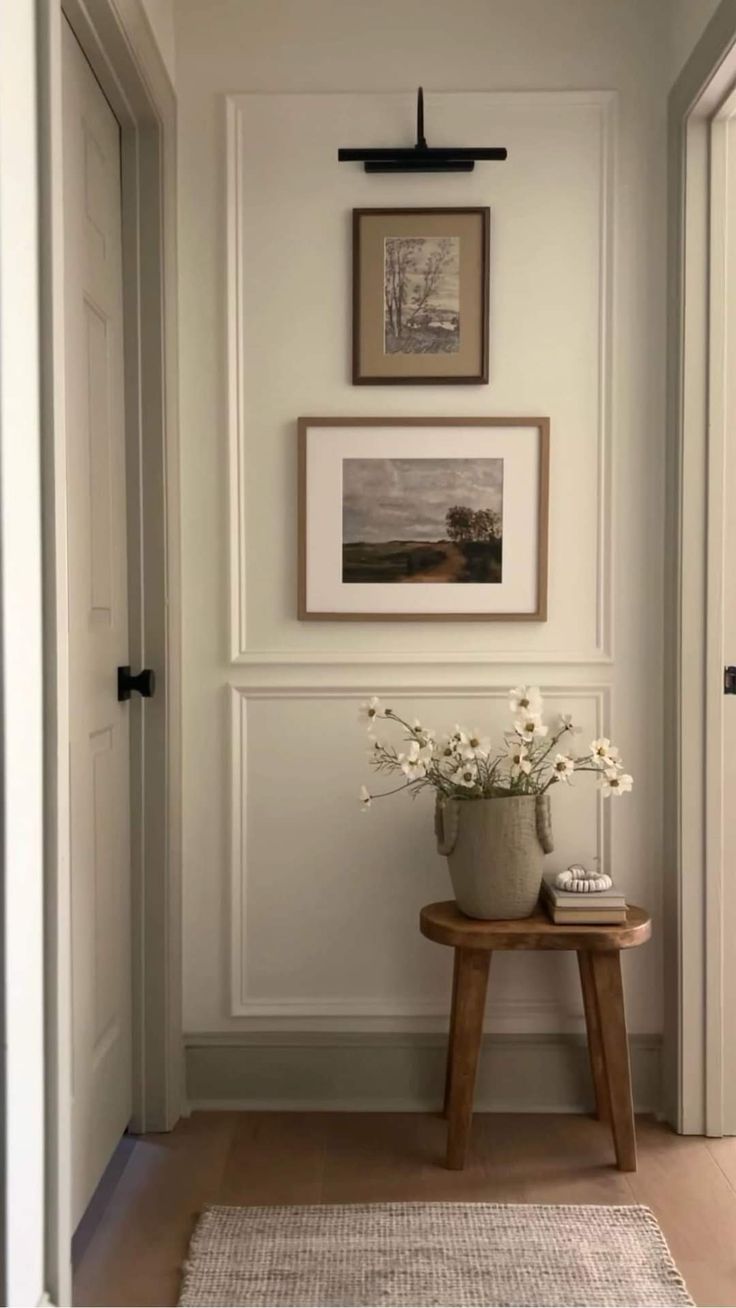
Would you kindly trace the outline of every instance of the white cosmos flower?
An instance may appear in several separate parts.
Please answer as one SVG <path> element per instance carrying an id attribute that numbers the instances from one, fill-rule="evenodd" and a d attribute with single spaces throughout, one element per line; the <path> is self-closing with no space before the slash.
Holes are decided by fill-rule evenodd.
<path id="1" fill-rule="evenodd" d="M 464 734 L 458 748 L 462 758 L 466 760 L 487 758 L 490 752 L 491 746 L 490 738 L 481 736 L 479 731 L 475 730 Z"/>
<path id="2" fill-rule="evenodd" d="M 553 773 L 557 781 L 569 782 L 575 770 L 575 759 L 557 752 L 554 760 L 553 767 Z"/>
<path id="3" fill-rule="evenodd" d="M 433 742 L 425 740 L 415 740 L 410 742 L 407 753 L 413 761 L 427 764 L 431 761 L 433 754 Z"/>
<path id="4" fill-rule="evenodd" d="M 531 743 L 536 739 L 541 739 L 548 735 L 548 727 L 542 723 L 538 715 L 527 712 L 527 714 L 516 719 L 514 725 L 514 729 L 518 737 L 527 744 Z"/>
<path id="5" fill-rule="evenodd" d="M 477 782 L 477 768 L 474 761 L 463 761 L 453 774 L 451 779 L 455 785 L 467 788 L 474 788 Z"/>
<path id="6" fill-rule="evenodd" d="M 542 710 L 542 697 L 538 687 L 521 686 L 511 689 L 509 693 L 511 711 L 518 715 L 540 715 Z"/>
<path id="7" fill-rule="evenodd" d="M 602 780 L 601 788 L 604 796 L 620 795 L 631 791 L 633 786 L 633 779 L 631 775 L 619 771 L 614 768 L 610 768 L 605 770 Z"/>
<path id="8" fill-rule="evenodd" d="M 510 761 L 511 763 L 510 771 L 513 778 L 518 778 L 520 774 L 529 775 L 532 769 L 532 764 L 527 755 L 527 751 L 524 745 L 520 743 L 512 752 Z"/>
<path id="9" fill-rule="evenodd" d="M 434 743 L 433 752 L 433 758 L 443 770 L 454 769 L 458 763 L 457 743 L 453 736 L 445 735 Z"/>
<path id="10" fill-rule="evenodd" d="M 431 757 L 431 747 L 420 747 L 417 741 L 412 741 L 405 753 L 399 754 L 398 758 L 399 766 L 406 777 L 411 781 L 422 779 L 426 776 L 427 768 L 427 763 Z"/>
<path id="11" fill-rule="evenodd" d="M 616 747 L 612 745 L 609 739 L 604 737 L 592 741 L 590 747 L 594 763 L 603 769 L 614 769 L 620 767 L 620 756 L 619 751 Z"/>
<path id="12" fill-rule="evenodd" d="M 372 797 L 369 791 L 365 785 L 361 786 L 359 798 L 360 799 L 361 811 L 366 811 L 371 807 L 372 801 Z"/>
<path id="13" fill-rule="evenodd" d="M 367 724 L 369 731 L 374 727 L 376 719 L 383 716 L 378 697 L 373 696 L 362 704 L 359 711 L 359 719 Z"/>

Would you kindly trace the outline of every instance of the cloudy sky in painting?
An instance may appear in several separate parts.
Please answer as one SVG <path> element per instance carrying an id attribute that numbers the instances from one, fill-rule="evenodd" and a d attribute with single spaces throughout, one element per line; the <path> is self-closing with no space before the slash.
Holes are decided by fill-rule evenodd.
<path id="1" fill-rule="evenodd" d="M 362 458 L 343 460 L 343 539 L 347 543 L 360 541 L 374 543 L 396 540 L 437 540 L 446 538 L 445 514 L 455 504 L 475 509 L 488 508 L 501 514 L 503 501 L 503 460 L 499 458 L 421 459 L 398 459 Z"/>

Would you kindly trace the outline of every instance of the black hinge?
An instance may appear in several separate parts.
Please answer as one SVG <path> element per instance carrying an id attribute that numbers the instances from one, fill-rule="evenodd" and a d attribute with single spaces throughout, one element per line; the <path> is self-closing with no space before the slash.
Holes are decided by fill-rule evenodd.
<path id="1" fill-rule="evenodd" d="M 736 666 L 726 666 L 724 669 L 724 694 L 736 695 Z"/>

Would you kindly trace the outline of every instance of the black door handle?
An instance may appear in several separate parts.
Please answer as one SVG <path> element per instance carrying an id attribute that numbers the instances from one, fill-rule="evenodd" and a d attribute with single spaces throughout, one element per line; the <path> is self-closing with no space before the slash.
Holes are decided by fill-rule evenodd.
<path id="1" fill-rule="evenodd" d="M 155 692 L 156 685 L 155 672 L 151 669 L 144 669 L 136 675 L 132 675 L 130 665 L 117 668 L 117 697 L 120 702 L 129 700 L 134 690 L 144 698 L 151 698 Z"/>

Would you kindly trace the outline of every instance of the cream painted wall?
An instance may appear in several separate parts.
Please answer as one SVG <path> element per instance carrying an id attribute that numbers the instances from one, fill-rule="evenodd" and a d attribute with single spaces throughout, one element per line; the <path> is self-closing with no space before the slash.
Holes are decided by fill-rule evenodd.
<path id="1" fill-rule="evenodd" d="M 674 82 L 698 41 L 708 23 L 718 7 L 719 0 L 671 0 L 670 7 L 670 81 Z"/>
<path id="2" fill-rule="evenodd" d="M 171 81 L 176 86 L 175 12 L 176 0 L 141 0 Z"/>
<path id="3" fill-rule="evenodd" d="M 432 850 L 428 811 L 399 803 L 363 818 L 353 797 L 364 772 L 362 739 L 354 722 L 357 702 L 374 687 L 440 721 L 498 716 L 507 685 L 532 679 L 551 689 L 553 706 L 579 710 L 587 731 L 610 721 L 637 779 L 635 794 L 600 825 L 593 792 L 582 786 L 556 806 L 561 855 L 598 846 L 630 896 L 659 911 L 661 884 L 661 676 L 666 49 L 669 9 L 664 3 L 487 0 L 376 0 L 370 6 L 343 0 L 177 0 L 176 21 L 179 163 L 185 774 L 185 1030 L 235 1032 L 244 1028 L 434 1025 L 447 1004 L 448 960 L 416 935 L 419 903 L 448 892 L 444 867 Z M 313 409 L 357 414 L 550 412 L 553 438 L 553 607 L 547 627 L 522 630 L 496 625 L 299 625 L 294 618 L 294 465 L 291 420 Z M 352 204 L 387 203 L 458 202 L 471 193 L 494 213 L 493 384 L 478 388 L 351 388 L 348 383 L 348 210 Z M 569 136 L 544 153 L 553 124 L 528 95 L 497 111 L 499 128 L 526 135 L 526 148 L 468 179 L 376 179 L 318 162 L 360 111 L 355 93 L 336 100 L 331 122 L 317 103 L 325 93 L 365 92 L 367 115 L 394 112 L 410 121 L 412 92 L 420 81 L 439 99 L 428 133 L 439 142 L 453 120 L 467 138 L 495 136 L 493 98 L 451 92 L 613 90 L 615 147 L 610 205 L 600 202 L 605 113 L 571 111 Z M 490 1025 L 506 1031 L 571 1030 L 581 1021 L 573 968 L 520 957 L 497 970 Z M 661 954 L 656 942 L 627 961 L 627 989 L 632 1030 L 653 1033 L 661 1025 Z M 252 96 L 241 107 L 242 206 L 238 215 L 227 187 L 226 95 Z M 549 194 L 548 257 L 535 291 L 520 235 Z M 321 269 L 334 231 L 332 279 L 321 301 L 300 244 L 299 207 Z M 243 455 L 243 518 L 228 515 L 230 437 Z M 279 241 L 272 285 L 257 250 L 271 228 Z M 228 346 L 242 366 L 241 426 L 233 399 Z M 241 293 L 242 356 L 226 325 Z M 610 286 L 600 274 L 607 249 L 613 255 Z M 287 300 L 289 270 L 301 292 Z M 590 348 L 602 322 L 602 354 Z"/>

